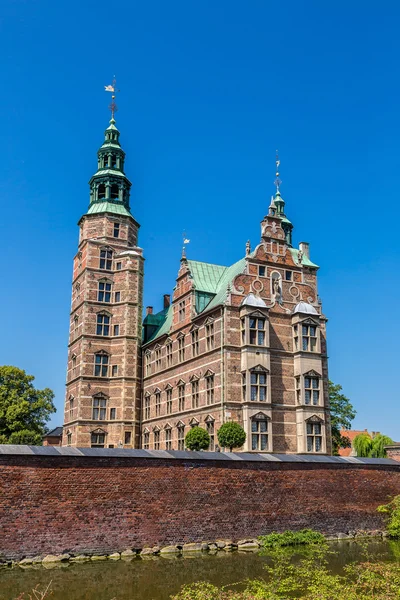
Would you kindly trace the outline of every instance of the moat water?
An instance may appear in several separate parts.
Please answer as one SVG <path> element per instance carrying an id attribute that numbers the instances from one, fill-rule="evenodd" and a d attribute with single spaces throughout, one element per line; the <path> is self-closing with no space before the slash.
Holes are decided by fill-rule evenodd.
<path id="1" fill-rule="evenodd" d="M 226 585 L 250 578 L 263 577 L 263 567 L 268 560 L 267 556 L 251 552 L 220 552 L 215 555 L 202 554 L 198 556 L 180 558 L 154 558 L 140 559 L 78 563 L 69 563 L 49 568 L 39 566 L 22 568 L 18 567 L 0 569 L 0 600 L 15 600 L 24 592 L 23 600 L 27 600 L 33 588 L 43 591 L 50 583 L 51 594 L 48 600 L 167 600 L 180 589 L 183 584 L 204 580 L 219 585 Z M 338 574 L 347 563 L 363 560 L 363 549 L 356 541 L 344 541 L 330 544 L 331 548 L 336 554 L 330 556 L 330 569 Z M 391 542 L 386 540 L 368 541 L 368 551 L 379 560 L 400 561 L 400 542 Z"/>

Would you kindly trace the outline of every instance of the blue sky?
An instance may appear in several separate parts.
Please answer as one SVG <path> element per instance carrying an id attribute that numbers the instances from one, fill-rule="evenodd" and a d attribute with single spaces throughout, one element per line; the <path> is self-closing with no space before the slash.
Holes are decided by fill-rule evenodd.
<path id="1" fill-rule="evenodd" d="M 246 241 L 259 242 L 259 222 L 265 213 L 273 190 L 275 148 L 280 148 L 282 188 L 289 217 L 295 225 L 294 241 L 310 241 L 312 260 L 321 266 L 319 284 L 328 326 L 331 379 L 341 384 L 359 412 L 353 426 L 381 431 L 399 440 L 398 344 L 400 331 L 398 301 L 400 155 L 399 2 L 351 1 L 330 2 L 289 0 L 284 2 L 223 0 L 138 2 L 3 0 L 0 15 L 2 148 L 0 179 L 3 319 L 0 348 L 0 364 L 15 364 L 36 376 L 37 386 L 54 388 L 58 412 L 51 424 L 61 424 L 66 365 L 72 259 L 77 247 L 77 222 L 88 206 L 88 181 L 96 166 L 96 153 L 108 121 L 109 95 L 102 90 L 116 72 L 120 92 L 117 121 L 127 158 L 127 174 L 133 182 L 132 212 L 142 226 L 139 239 L 146 256 L 145 303 L 160 309 L 163 294 L 171 291 L 177 273 L 183 229 L 191 240 L 188 257 L 228 265 L 243 256 Z"/>

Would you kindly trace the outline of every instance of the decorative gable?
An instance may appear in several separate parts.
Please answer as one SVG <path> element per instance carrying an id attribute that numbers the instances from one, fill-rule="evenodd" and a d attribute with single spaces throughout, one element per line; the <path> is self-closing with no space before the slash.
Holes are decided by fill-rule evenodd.
<path id="1" fill-rule="evenodd" d="M 215 371 L 214 373 L 211 369 L 208 369 L 204 374 L 204 376 L 205 378 L 210 377 L 215 375 Z"/>
<path id="2" fill-rule="evenodd" d="M 304 376 L 311 377 L 316 377 L 321 378 L 321 375 L 317 372 L 315 370 L 311 370 L 303 374 Z"/>
<path id="3" fill-rule="evenodd" d="M 251 420 L 260 420 L 264 421 L 266 420 L 270 420 L 270 417 L 262 412 L 259 412 L 251 417 Z"/>
<path id="4" fill-rule="evenodd" d="M 258 372 L 269 373 L 269 370 L 265 367 L 259 364 L 249 370 L 252 372 Z"/>
<path id="5" fill-rule="evenodd" d="M 306 422 L 315 423 L 322 423 L 324 422 L 323 419 L 316 415 L 314 415 L 307 419 L 306 418 Z"/>
<path id="6" fill-rule="evenodd" d="M 207 416 L 204 420 L 205 423 L 215 422 L 215 418 L 211 415 L 207 415 Z"/>

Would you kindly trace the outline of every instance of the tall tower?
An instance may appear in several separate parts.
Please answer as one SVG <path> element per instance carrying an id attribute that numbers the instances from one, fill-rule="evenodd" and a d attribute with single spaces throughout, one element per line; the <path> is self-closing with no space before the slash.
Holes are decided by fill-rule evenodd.
<path id="1" fill-rule="evenodd" d="M 64 419 L 63 444 L 81 447 L 139 447 L 140 439 L 141 356 L 143 271 L 142 249 L 137 246 L 139 225 L 131 214 L 129 199 L 131 184 L 124 172 L 125 154 L 120 145 L 119 138 L 120 134 L 115 123 L 113 102 L 111 120 L 105 132 L 105 140 L 98 152 L 97 170 L 90 180 L 90 202 L 88 210 L 81 218 L 78 224 L 80 228 L 78 252 L 74 257 L 66 397 Z"/>

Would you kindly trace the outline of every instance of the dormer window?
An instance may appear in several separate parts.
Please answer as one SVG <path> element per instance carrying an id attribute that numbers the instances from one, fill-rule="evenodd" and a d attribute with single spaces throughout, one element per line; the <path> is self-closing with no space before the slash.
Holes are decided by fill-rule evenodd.
<path id="1" fill-rule="evenodd" d="M 315 352 L 317 347 L 317 330 L 316 325 L 302 324 L 302 351 L 308 351 Z"/>

